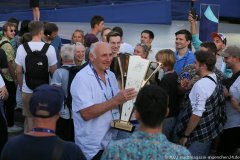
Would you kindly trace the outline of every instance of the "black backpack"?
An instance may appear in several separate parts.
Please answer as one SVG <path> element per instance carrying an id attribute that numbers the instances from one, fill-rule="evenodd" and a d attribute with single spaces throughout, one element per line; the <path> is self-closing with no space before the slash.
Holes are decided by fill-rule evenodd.
<path id="1" fill-rule="evenodd" d="M 87 66 L 88 63 L 86 63 L 80 66 L 81 67 L 77 66 L 62 66 L 60 67 L 69 71 L 68 81 L 67 90 L 67 97 L 65 97 L 64 104 L 65 102 L 65 106 L 67 106 L 69 110 L 72 110 L 72 97 L 70 91 L 71 84 L 74 78 L 79 71 L 86 66 Z M 71 117 L 71 114 L 70 115 Z"/>
<path id="2" fill-rule="evenodd" d="M 43 84 L 49 84 L 49 79 L 48 62 L 48 58 L 46 55 L 46 53 L 50 45 L 50 44 L 45 43 L 41 51 L 35 50 L 37 51 L 32 51 L 29 46 L 28 43 L 24 43 L 23 46 L 27 53 L 25 60 L 25 68 L 26 66 L 25 77 L 26 85 L 32 90 L 39 86 Z"/>

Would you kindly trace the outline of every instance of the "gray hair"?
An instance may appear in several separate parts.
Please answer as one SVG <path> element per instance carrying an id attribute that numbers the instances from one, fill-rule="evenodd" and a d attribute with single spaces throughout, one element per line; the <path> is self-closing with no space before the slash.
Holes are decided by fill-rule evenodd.
<path id="1" fill-rule="evenodd" d="M 95 49 L 97 45 L 95 44 L 97 43 L 92 43 L 89 50 L 89 54 L 92 54 L 94 58 L 95 60 L 97 56 L 96 57 Z"/>
<path id="2" fill-rule="evenodd" d="M 77 47 L 82 48 L 86 49 L 85 48 L 85 46 L 80 42 L 77 42 L 75 45 L 75 49 L 74 50 L 75 52 Z"/>
<path id="3" fill-rule="evenodd" d="M 61 56 L 62 60 L 74 60 L 74 52 L 75 46 L 70 44 L 66 44 L 62 46 L 61 49 Z"/>
<path id="4" fill-rule="evenodd" d="M 102 44 L 104 44 L 108 45 L 109 49 L 110 47 L 109 43 L 98 41 L 99 42 L 92 43 L 89 50 L 90 50 L 89 53 L 90 55 L 91 53 L 94 57 L 95 60 L 97 56 L 95 52 L 96 47 Z"/>

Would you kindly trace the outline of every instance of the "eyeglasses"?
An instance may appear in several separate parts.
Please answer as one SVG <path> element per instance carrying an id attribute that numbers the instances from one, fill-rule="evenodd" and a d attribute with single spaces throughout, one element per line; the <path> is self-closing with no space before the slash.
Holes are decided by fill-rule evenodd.
<path id="1" fill-rule="evenodd" d="M 16 34 L 16 30 L 10 30 L 10 32 L 15 32 Z"/>

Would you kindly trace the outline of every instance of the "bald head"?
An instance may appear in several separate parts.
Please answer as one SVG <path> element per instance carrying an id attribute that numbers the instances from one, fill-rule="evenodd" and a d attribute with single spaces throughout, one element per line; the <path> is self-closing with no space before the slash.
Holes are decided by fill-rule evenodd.
<path id="1" fill-rule="evenodd" d="M 101 41 L 94 43 L 90 46 L 90 55 L 93 55 L 94 58 L 96 58 L 99 52 L 104 52 L 105 49 L 108 53 L 107 49 L 108 50 L 109 48 L 111 53 L 111 48 L 109 44 L 105 42 L 99 42 Z"/>
<path id="2" fill-rule="evenodd" d="M 93 65 L 97 71 L 103 71 L 103 72 L 107 70 L 110 66 L 112 61 L 112 56 L 113 56 L 110 45 L 108 43 L 104 42 L 97 42 L 93 44 L 92 44 L 90 48 L 90 56 L 89 54 L 90 61 Z"/>

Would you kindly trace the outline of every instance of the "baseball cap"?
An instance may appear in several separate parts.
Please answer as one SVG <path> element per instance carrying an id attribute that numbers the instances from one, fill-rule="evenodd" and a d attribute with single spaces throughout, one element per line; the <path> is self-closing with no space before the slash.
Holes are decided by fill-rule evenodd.
<path id="1" fill-rule="evenodd" d="M 221 33 L 214 32 L 211 34 L 211 38 L 214 39 L 214 37 L 217 37 L 222 40 L 222 42 L 226 45 L 227 44 L 227 40 L 225 36 Z"/>
<path id="2" fill-rule="evenodd" d="M 33 90 L 33 93 L 29 103 L 30 109 L 30 111 L 34 117 L 48 118 L 53 116 L 59 112 L 63 104 L 64 96 L 64 92 L 62 88 L 61 87 L 53 86 L 47 84 L 43 84 L 45 85 L 42 85 Z"/>
<path id="3" fill-rule="evenodd" d="M 239 57 L 240 59 L 240 48 L 234 45 L 232 46 L 228 46 L 224 51 L 222 55 L 224 57 Z"/>
<path id="4" fill-rule="evenodd" d="M 98 38 L 94 35 L 89 33 L 85 35 L 85 41 L 86 47 L 90 47 L 92 43 L 94 43 L 98 41 Z"/>

